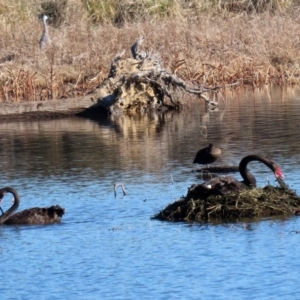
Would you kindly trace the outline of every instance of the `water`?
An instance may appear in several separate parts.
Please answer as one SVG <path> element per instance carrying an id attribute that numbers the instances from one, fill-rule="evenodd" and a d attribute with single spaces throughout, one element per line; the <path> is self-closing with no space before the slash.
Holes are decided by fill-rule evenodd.
<path id="1" fill-rule="evenodd" d="M 170 113 L 164 116 L 130 117 L 121 116 L 103 120 L 91 120 L 76 118 L 53 120 L 13 122 L 0 123 L 0 174 L 1 186 L 11 185 L 19 191 L 21 198 L 20 210 L 31 207 L 59 204 L 67 209 L 61 224 L 45 226 L 0 226 L 1 299 L 234 299 L 300 299 L 299 279 L 300 255 L 298 249 L 300 238 L 300 219 L 295 217 L 255 220 L 229 224 L 204 224 L 172 223 L 150 220 L 157 212 L 186 193 L 189 186 L 200 180 L 192 162 L 197 150 L 211 142 L 222 149 L 224 154 L 218 163 L 237 164 L 243 156 L 252 153 L 263 154 L 273 159 L 282 167 L 287 183 L 300 194 L 299 156 L 300 112 L 299 91 L 275 89 L 249 90 L 226 94 L 227 108 L 207 114 L 201 102 L 193 102 L 181 113 Z M 264 166 L 252 162 L 250 166 L 261 187 L 267 182 L 276 184 L 272 174 Z M 124 197 L 120 188 L 115 198 L 113 187 L 114 183 L 123 183 L 127 193 Z M 6 197 L 2 207 L 6 208 L 11 205 L 10 198 Z M 201 131 L 202 125 L 207 127 L 207 136 Z"/>

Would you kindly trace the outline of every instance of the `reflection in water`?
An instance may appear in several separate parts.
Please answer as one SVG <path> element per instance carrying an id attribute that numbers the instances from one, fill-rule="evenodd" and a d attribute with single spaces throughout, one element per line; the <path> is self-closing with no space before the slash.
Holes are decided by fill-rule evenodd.
<path id="1" fill-rule="evenodd" d="M 267 299 L 299 298 L 297 279 L 300 259 L 298 252 L 299 234 L 289 234 L 300 229 L 300 218 L 258 220 L 245 220 L 245 224 L 177 224 L 151 221 L 150 217 L 187 192 L 188 187 L 199 180 L 192 163 L 197 151 L 211 143 L 222 150 L 223 155 L 215 164 L 237 165 L 241 158 L 249 154 L 261 154 L 275 160 L 281 167 L 286 177 L 286 182 L 300 194 L 298 167 L 300 161 L 299 146 L 300 103 L 297 98 L 300 91 L 279 88 L 258 90 L 249 89 L 225 92 L 226 110 L 220 109 L 207 114 L 202 101 L 194 100 L 180 113 L 174 112 L 163 115 L 150 114 L 144 117 L 132 116 L 115 116 L 100 120 L 76 118 L 0 123 L 0 177 L 2 186 L 11 185 L 17 188 L 21 197 L 21 207 L 45 206 L 60 203 L 67 210 L 61 225 L 42 227 L 0 227 L 1 249 L 1 296 L 6 299 L 12 298 L 17 299 L 65 298 L 80 299 L 135 299 L 148 297 L 152 299 L 172 298 L 185 299 L 218 299 L 231 298 L 246 299 L 250 290 L 252 298 Z M 273 183 L 273 176 L 259 164 L 250 164 L 250 170 L 258 180 L 258 185 L 262 186 L 269 180 Z M 125 186 L 126 197 L 121 192 L 114 195 L 113 184 L 122 182 Z M 7 200 L 2 206 L 11 204 Z"/>
<path id="2" fill-rule="evenodd" d="M 268 156 L 281 164 L 290 171 L 290 167 L 299 161 L 300 145 L 297 141 L 299 136 L 299 105 L 297 100 L 282 101 L 278 95 L 283 89 L 275 90 L 271 93 L 267 90 L 263 93 L 257 94 L 257 90 L 249 90 L 233 95 L 229 91 L 226 99 L 227 105 L 226 110 L 221 110 L 206 114 L 204 104 L 198 100 L 194 101 L 180 113 L 172 112 L 165 115 L 150 114 L 144 117 L 136 116 L 129 117 L 123 116 L 116 116 L 102 120 L 93 120 L 74 118 L 41 121 L 0 123 L 0 167 L 8 175 L 18 170 L 28 177 L 65 174 L 86 171 L 92 172 L 96 176 L 105 176 L 110 172 L 122 173 L 137 170 L 144 173 L 172 172 L 177 164 L 189 169 L 198 149 L 205 147 L 210 143 L 222 149 L 223 155 L 218 163 L 237 165 L 242 157 L 252 153 Z M 201 126 L 206 126 L 206 131 L 204 135 Z"/>

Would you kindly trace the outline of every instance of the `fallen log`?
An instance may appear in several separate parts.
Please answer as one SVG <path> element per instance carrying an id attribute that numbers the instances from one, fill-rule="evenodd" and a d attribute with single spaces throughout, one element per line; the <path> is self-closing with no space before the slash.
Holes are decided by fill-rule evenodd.
<path id="1" fill-rule="evenodd" d="M 42 101 L 22 102 L 0 103 L 0 115 L 1 119 L 13 117 L 29 117 L 48 116 L 104 113 L 113 114 L 123 112 L 127 113 L 138 112 L 138 113 L 150 111 L 164 111 L 176 109 L 180 109 L 183 105 L 182 98 L 182 93 L 195 94 L 205 101 L 209 107 L 213 109 L 217 107 L 218 103 L 211 100 L 204 94 L 208 92 L 214 92 L 218 91 L 219 87 L 211 88 L 200 86 L 189 85 L 175 75 L 168 72 L 163 66 L 162 60 L 157 53 L 141 51 L 140 46 L 145 39 L 140 36 L 131 48 L 132 58 L 122 59 L 125 52 L 124 50 L 120 53 L 116 55 L 112 63 L 108 77 L 97 87 L 86 95 L 81 97 L 68 99 Z"/>
<path id="2" fill-rule="evenodd" d="M 201 98 L 209 105 L 213 107 L 217 106 L 217 103 L 208 99 L 209 98 L 203 94 L 207 92 L 216 92 L 219 88 L 211 88 L 189 85 L 175 75 L 168 72 L 163 66 L 160 56 L 156 53 L 141 51 L 140 46 L 145 39 L 141 37 L 132 45 L 131 50 L 133 58 L 121 59 L 125 52 L 116 55 L 112 63 L 109 76 L 106 80 L 89 95 L 99 100 L 99 105 L 108 110 L 109 113 L 121 112 L 145 112 L 151 110 L 163 111 L 174 109 L 179 109 L 183 104 L 181 101 L 182 92 L 198 95 Z"/>
<path id="3" fill-rule="evenodd" d="M 45 117 L 53 117 L 71 115 L 75 115 L 83 112 L 97 105 L 91 97 L 83 96 L 85 97 L 58 100 L 40 101 L 24 102 L 20 102 L 0 103 L 0 121 L 2 120 L 20 118 L 29 118 L 36 117 L 34 118 Z"/>

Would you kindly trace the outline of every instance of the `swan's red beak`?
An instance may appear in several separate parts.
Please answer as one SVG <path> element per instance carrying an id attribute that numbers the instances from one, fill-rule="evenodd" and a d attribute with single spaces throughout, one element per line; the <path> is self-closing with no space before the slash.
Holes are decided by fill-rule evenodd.
<path id="1" fill-rule="evenodd" d="M 283 173 L 280 167 L 278 167 L 275 172 L 276 173 L 274 173 L 276 178 L 284 179 L 285 178 Z"/>

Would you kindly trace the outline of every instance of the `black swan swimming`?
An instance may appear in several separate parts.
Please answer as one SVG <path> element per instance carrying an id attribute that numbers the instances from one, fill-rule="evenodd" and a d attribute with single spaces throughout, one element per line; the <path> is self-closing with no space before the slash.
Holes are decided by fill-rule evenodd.
<path id="1" fill-rule="evenodd" d="M 40 208 L 37 207 L 24 210 L 20 212 L 13 214 L 19 206 L 20 202 L 20 198 L 18 192 L 14 188 L 10 187 L 5 187 L 0 190 L 0 203 L 6 193 L 11 193 L 14 197 L 14 203 L 4 214 L 1 207 L 2 214 L 0 217 L 0 224 L 12 225 L 31 224 L 46 224 L 59 223 L 61 219 L 65 212 L 65 209 L 57 205 L 55 206 Z"/>
<path id="2" fill-rule="evenodd" d="M 209 144 L 208 147 L 203 148 L 198 151 L 193 162 L 193 164 L 197 163 L 199 164 L 206 165 L 210 164 L 214 162 L 221 157 L 222 153 L 220 149 L 213 146 L 213 144 Z"/>
<path id="3" fill-rule="evenodd" d="M 256 186 L 256 180 L 254 176 L 250 172 L 247 168 L 248 163 L 252 161 L 258 161 L 266 165 L 274 174 L 276 179 L 279 180 L 285 179 L 283 173 L 279 165 L 275 162 L 264 157 L 257 155 L 248 155 L 242 159 L 239 165 L 239 171 L 244 181 L 238 181 L 235 177 L 231 176 L 221 176 L 215 177 L 206 182 L 192 186 L 189 191 L 191 197 L 204 196 L 206 197 L 213 194 L 225 195 L 234 192 L 238 192 L 242 190 L 251 188 Z"/>

